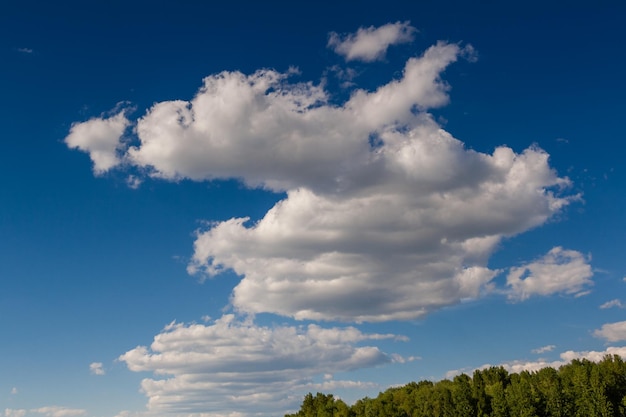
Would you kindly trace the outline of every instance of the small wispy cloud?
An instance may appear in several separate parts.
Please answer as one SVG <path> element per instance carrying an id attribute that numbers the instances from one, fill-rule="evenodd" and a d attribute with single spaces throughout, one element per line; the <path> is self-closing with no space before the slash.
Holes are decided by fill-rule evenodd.
<path id="1" fill-rule="evenodd" d="M 617 308 L 623 308 L 625 307 L 623 303 L 618 299 L 613 299 L 602 304 L 599 308 L 602 309 L 607 309 L 616 307 Z"/>
<path id="2" fill-rule="evenodd" d="M 409 24 L 411 23 L 407 21 L 387 24 L 380 27 L 359 28 L 356 33 L 341 35 L 332 31 L 329 36 L 328 47 L 332 49 L 337 53 L 345 57 L 347 61 L 358 60 L 366 62 L 370 62 L 383 59 L 389 46 L 397 44 L 411 42 L 417 29 Z"/>
<path id="3" fill-rule="evenodd" d="M 129 188 L 134 189 L 138 189 L 142 183 L 142 179 L 138 177 L 133 175 L 129 175 L 126 181 L 127 184 Z"/>
<path id="4" fill-rule="evenodd" d="M 105 371 L 101 362 L 94 362 L 90 364 L 89 369 L 90 367 L 90 372 L 95 375 L 105 375 Z"/>
<path id="5" fill-rule="evenodd" d="M 548 345 L 535 349 L 534 348 L 531 352 L 535 354 L 540 354 L 553 351 L 554 350 L 556 346 L 554 345 Z"/>
<path id="6" fill-rule="evenodd" d="M 35 51 L 33 49 L 29 48 L 17 48 L 17 51 L 21 53 L 27 54 L 31 54 Z"/>
<path id="7" fill-rule="evenodd" d="M 18 389 L 15 387 L 14 386 L 11 390 L 11 394 L 14 395 L 18 394 Z"/>

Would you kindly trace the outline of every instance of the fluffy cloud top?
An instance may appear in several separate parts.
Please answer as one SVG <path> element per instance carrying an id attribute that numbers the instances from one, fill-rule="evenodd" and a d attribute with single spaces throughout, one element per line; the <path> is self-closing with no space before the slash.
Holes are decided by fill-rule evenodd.
<path id="1" fill-rule="evenodd" d="M 404 339 L 390 334 L 365 334 L 354 328 L 322 328 L 313 324 L 303 328 L 286 326 L 260 327 L 249 321 L 242 321 L 229 314 L 209 324 L 171 324 L 155 337 L 151 347 L 140 346 L 119 357 L 132 371 L 149 371 L 164 377 L 160 379 L 147 378 L 142 381 L 142 390 L 149 398 L 149 411 L 184 413 L 209 412 L 216 414 L 227 414 L 231 412 L 266 412 L 296 407 L 304 393 L 320 388 L 312 380 L 316 376 L 374 366 L 404 359 L 386 354 L 375 347 L 357 345 L 368 340 L 391 339 Z M 324 384 L 329 387 L 361 387 L 359 382 L 326 380 Z"/>
<path id="2" fill-rule="evenodd" d="M 554 247 L 545 256 L 538 260 L 519 267 L 511 268 L 507 278 L 507 283 L 513 288 L 509 296 L 513 299 L 523 300 L 535 295 L 548 295 L 558 293 L 574 294 L 581 293 L 585 287 L 594 284 L 591 280 L 593 273 L 586 257 L 579 252 L 571 250 L 566 250 L 560 247 Z"/>
<path id="3" fill-rule="evenodd" d="M 440 42 L 406 63 L 402 77 L 371 91 L 355 89 L 343 105 L 330 104 L 328 91 L 311 83 L 289 83 L 289 75 L 263 69 L 251 75 L 228 71 L 205 78 L 204 85 L 191 101 L 176 100 L 157 103 L 135 123 L 138 143 L 122 152 L 125 145 L 113 141 L 128 126 L 123 112 L 108 119 L 95 119 L 74 126 L 65 142 L 88 152 L 96 162 L 103 142 L 111 161 L 95 163 L 102 171 L 122 160 L 157 178 L 204 180 L 238 178 L 251 187 L 262 187 L 287 194 L 256 224 L 245 218 L 234 218 L 198 232 L 189 271 L 209 277 L 229 268 L 244 278 L 233 291 L 232 302 L 239 311 L 251 313 L 269 312 L 301 319 L 356 321 L 378 321 L 415 318 L 441 307 L 476 297 L 491 288 L 490 282 L 498 272 L 487 268 L 488 259 L 502 239 L 540 225 L 576 198 L 563 193 L 570 180 L 558 176 L 549 166 L 547 153 L 534 146 L 518 153 L 502 145 L 489 154 L 470 150 L 436 123 L 426 110 L 448 103 L 448 86 L 439 77 L 445 68 L 468 50 L 457 45 Z M 523 268 L 511 272 L 510 281 L 515 294 L 547 294 L 557 291 L 575 291 L 588 282 L 589 265 L 575 252 L 556 250 L 540 262 L 525 266 L 534 274 L 522 281 Z M 547 272 L 560 272 L 556 277 L 548 278 Z M 564 275 L 575 271 L 574 278 Z"/>
<path id="4" fill-rule="evenodd" d="M 334 32 L 329 35 L 328 47 L 333 49 L 337 53 L 345 57 L 346 61 L 358 60 L 369 62 L 383 59 L 389 46 L 397 44 L 411 42 L 413 39 L 416 29 L 408 22 L 401 22 L 391 23 L 378 27 L 371 26 L 367 28 L 359 28 L 355 34 L 340 35 Z"/>
<path id="5" fill-rule="evenodd" d="M 601 328 L 594 331 L 594 336 L 607 340 L 609 342 L 626 341 L 626 321 L 603 324 Z"/>

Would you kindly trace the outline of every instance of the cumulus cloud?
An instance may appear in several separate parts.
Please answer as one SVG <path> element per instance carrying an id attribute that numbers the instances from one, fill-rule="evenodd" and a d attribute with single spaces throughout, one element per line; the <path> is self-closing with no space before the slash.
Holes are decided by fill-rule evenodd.
<path id="1" fill-rule="evenodd" d="M 126 128 L 130 125 L 130 121 L 126 118 L 124 110 L 115 115 L 107 118 L 93 118 L 84 122 L 72 124 L 69 135 L 65 138 L 65 142 L 68 147 L 74 149 L 78 149 L 84 152 L 88 153 L 93 163 L 93 169 L 95 174 L 101 174 L 116 166 L 121 162 L 118 152 L 121 146 L 120 140 Z"/>
<path id="2" fill-rule="evenodd" d="M 90 372 L 95 375 L 105 375 L 105 371 L 101 362 L 94 362 L 90 364 L 89 369 L 90 367 Z"/>
<path id="3" fill-rule="evenodd" d="M 245 278 L 234 288 L 232 303 L 239 310 L 252 313 L 270 312 L 301 319 L 359 321 L 378 321 L 415 318 L 441 307 L 480 296 L 497 272 L 488 268 L 485 263 L 503 237 L 514 235 L 541 224 L 568 203 L 569 199 L 556 196 L 549 188 L 563 183 L 548 166 L 546 153 L 533 147 L 519 154 L 503 147 L 488 155 L 465 150 L 463 145 L 429 120 L 409 133 L 394 132 L 381 134 L 384 145 L 377 150 L 375 166 L 377 181 L 354 191 L 338 194 L 318 193 L 306 188 L 288 190 L 286 199 L 275 205 L 258 223 L 248 225 L 246 218 L 230 219 L 198 233 L 190 272 L 214 275 L 229 268 Z"/>
<path id="4" fill-rule="evenodd" d="M 570 350 L 560 354 L 560 360 L 550 361 L 543 360 L 533 361 L 528 361 L 518 360 L 502 363 L 497 365 L 489 364 L 485 364 L 477 368 L 471 368 L 460 370 L 451 370 L 446 373 L 446 378 L 451 378 L 461 373 L 472 373 L 475 369 L 483 370 L 494 366 L 498 367 L 502 367 L 511 373 L 518 373 L 524 371 L 534 372 L 547 367 L 556 369 L 571 362 L 573 360 L 580 360 L 584 359 L 595 362 L 600 362 L 608 355 L 612 356 L 616 355 L 626 360 L 626 347 L 609 347 L 603 351 L 574 351 Z"/>
<path id="5" fill-rule="evenodd" d="M 626 341 L 626 321 L 621 321 L 623 322 L 608 323 L 601 326 L 601 328 L 594 331 L 594 336 L 600 338 L 604 339 L 609 342 Z"/>
<path id="6" fill-rule="evenodd" d="M 329 35 L 328 47 L 333 49 L 338 54 L 344 56 L 347 61 L 358 60 L 369 62 L 383 59 L 389 46 L 397 44 L 406 43 L 412 41 L 417 30 L 407 21 L 386 24 L 382 26 L 378 27 L 371 26 L 367 28 L 359 28 L 357 32 L 353 34 L 340 35 L 334 32 Z"/>
<path id="7" fill-rule="evenodd" d="M 65 141 L 93 153 L 105 141 L 108 162 L 94 163 L 102 172 L 123 161 L 156 178 L 175 181 L 182 179 L 203 180 L 237 178 L 249 186 L 287 193 L 260 221 L 252 223 L 249 218 L 234 218 L 198 231 L 188 272 L 207 278 L 229 269 L 242 276 L 232 295 L 232 305 L 243 313 L 269 312 L 301 319 L 353 321 L 379 321 L 416 318 L 436 309 L 491 291 L 493 278 L 501 271 L 488 269 L 487 261 L 502 239 L 541 225 L 577 197 L 565 193 L 570 180 L 558 176 L 549 165 L 547 153 L 535 146 L 517 153 L 504 145 L 487 154 L 470 150 L 436 123 L 427 110 L 448 103 L 448 85 L 439 78 L 444 69 L 472 48 L 439 42 L 405 64 L 403 76 L 372 91 L 354 89 L 349 99 L 341 105 L 330 103 L 328 91 L 311 83 L 289 83 L 289 74 L 264 69 L 249 75 L 229 71 L 206 77 L 202 88 L 191 101 L 177 100 L 157 103 L 135 122 L 137 145 L 128 147 L 118 140 L 128 123 L 123 113 L 75 125 Z M 513 285 L 515 289 L 539 292 L 528 279 Z M 116 126 L 103 142 L 88 126 L 99 132 L 111 124 Z M 569 291 L 576 287 L 576 280 L 560 290 Z M 571 257 L 569 250 L 552 256 Z"/>
<path id="8" fill-rule="evenodd" d="M 556 346 L 554 345 L 549 345 L 545 346 L 535 349 L 532 350 L 532 353 L 539 354 L 540 354 L 553 351 Z"/>
<path id="9" fill-rule="evenodd" d="M 44 407 L 29 409 L 5 409 L 4 413 L 5 417 L 22 417 L 34 415 L 42 415 L 48 417 L 71 417 L 82 416 L 88 413 L 83 409 L 76 409 L 58 406 L 46 406 Z"/>
<path id="10" fill-rule="evenodd" d="M 549 295 L 559 293 L 579 295 L 586 294 L 585 287 L 593 284 L 591 278 L 593 274 L 587 258 L 579 252 L 572 250 L 567 250 L 560 247 L 554 247 L 544 257 L 520 267 L 511 268 L 507 278 L 507 283 L 511 288 L 510 299 L 524 300 L 534 295 Z"/>
<path id="11" fill-rule="evenodd" d="M 281 73 L 271 70 L 260 70 L 250 75 L 233 72 L 225 72 L 204 78 L 204 85 L 192 101 L 168 101 L 155 104 L 137 123 L 136 130 L 141 145 L 129 148 L 127 155 L 129 162 L 152 171 L 152 176 L 173 180 L 185 178 L 197 180 L 239 178 L 251 186 L 259 186 L 279 192 L 303 187 L 322 192 L 345 193 L 368 184 L 384 182 L 376 168 L 383 163 L 371 143 L 372 138 L 412 129 L 437 129 L 425 114 L 416 115 L 416 110 L 441 106 L 448 102 L 447 87 L 438 76 L 450 63 L 455 62 L 462 50 L 458 45 L 440 43 L 428 49 L 422 57 L 408 59 L 402 78 L 381 86 L 375 91 L 354 90 L 350 99 L 341 106 L 328 104 L 329 94 L 322 87 L 307 83 L 288 84 L 289 73 Z"/>
<path id="12" fill-rule="evenodd" d="M 366 334 L 353 327 L 337 328 L 323 328 L 314 324 L 303 327 L 280 326 L 266 327 L 256 325 L 249 320 L 241 320 L 232 315 L 226 315 L 209 324 L 171 324 L 155 337 L 150 347 L 140 346 L 121 355 L 119 359 L 127 364 L 129 370 L 152 372 L 161 378 L 147 378 L 142 381 L 142 390 L 149 399 L 148 407 L 151 412 L 184 413 L 208 412 L 216 414 L 241 413 L 269 413 L 296 407 L 306 392 L 323 387 L 364 388 L 363 383 L 352 381 L 338 381 L 326 379 L 322 384 L 314 382 L 314 377 L 336 372 L 348 371 L 398 361 L 391 355 L 387 355 L 375 347 L 360 345 L 368 340 L 399 339 L 395 334 Z"/>

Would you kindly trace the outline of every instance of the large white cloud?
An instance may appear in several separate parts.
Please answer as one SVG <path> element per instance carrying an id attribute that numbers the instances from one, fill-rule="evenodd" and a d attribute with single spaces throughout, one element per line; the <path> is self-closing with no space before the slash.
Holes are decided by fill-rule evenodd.
<path id="1" fill-rule="evenodd" d="M 361 189 L 368 184 L 382 182 L 375 169 L 379 164 L 377 154 L 371 145 L 372 137 L 410 126 L 416 128 L 428 122 L 424 115 L 415 116 L 416 107 L 424 109 L 447 104 L 447 86 L 438 76 L 463 50 L 457 45 L 440 43 L 430 48 L 419 58 L 412 58 L 406 63 L 403 77 L 380 87 L 375 91 L 355 90 L 349 100 L 341 106 L 328 104 L 328 92 L 310 83 L 288 84 L 289 75 L 270 70 L 261 70 L 249 76 L 236 72 L 226 72 L 204 78 L 204 85 L 192 101 L 170 101 L 157 103 L 137 123 L 137 134 L 141 145 L 129 148 L 127 157 L 133 164 L 151 169 L 154 176 L 170 179 L 188 178 L 198 180 L 221 178 L 241 178 L 249 185 L 281 191 L 303 187 L 322 192 L 346 192 L 356 187 Z"/>
<path id="2" fill-rule="evenodd" d="M 149 399 L 148 407 L 151 412 L 228 414 L 232 412 L 249 413 L 270 413 L 295 408 L 305 393 L 323 387 L 363 387 L 359 382 L 327 380 L 315 383 L 314 377 L 405 360 L 395 355 L 387 355 L 375 347 L 360 345 L 367 340 L 391 339 L 406 340 L 391 334 L 365 334 L 354 328 L 322 328 L 313 324 L 306 327 L 279 326 L 262 327 L 230 315 L 226 315 L 210 324 L 171 324 L 155 337 L 151 347 L 140 346 L 123 354 L 120 358 L 132 371 L 149 371 L 163 378 L 147 378 L 142 381 L 142 389 Z"/>
<path id="3" fill-rule="evenodd" d="M 371 26 L 367 28 L 359 28 L 355 34 L 340 35 L 334 32 L 329 35 L 328 47 L 332 48 L 335 52 L 345 57 L 346 61 L 358 60 L 369 62 L 383 59 L 389 46 L 397 44 L 411 42 L 413 39 L 416 29 L 408 22 L 401 22 L 391 23 L 378 27 Z"/>
<path id="4" fill-rule="evenodd" d="M 511 268 L 506 282 L 511 286 L 512 290 L 508 297 L 523 300 L 534 295 L 548 295 L 557 293 L 576 294 L 582 294 L 586 287 L 593 284 L 591 280 L 593 273 L 586 257 L 578 251 L 566 250 L 560 247 L 554 247 L 543 258 L 519 267 Z"/>
<path id="5" fill-rule="evenodd" d="M 345 104 L 331 104 L 327 90 L 309 83 L 289 83 L 289 75 L 266 69 L 247 76 L 238 72 L 225 72 L 205 78 L 203 86 L 193 100 L 159 102 L 135 123 L 138 142 L 116 160 L 140 167 L 141 171 L 166 180 L 238 178 L 251 187 L 259 186 L 288 194 L 255 224 L 244 218 L 230 219 L 198 232 L 189 272 L 211 276 L 228 268 L 243 276 L 233 293 L 232 304 L 243 313 L 270 312 L 302 319 L 357 321 L 378 321 L 415 318 L 446 305 L 477 296 L 490 289 L 490 281 L 499 272 L 488 268 L 487 261 L 503 237 L 512 236 L 540 225 L 576 198 L 562 193 L 570 180 L 558 176 L 549 166 L 547 153 L 534 146 L 518 153 L 502 145 L 489 154 L 469 150 L 436 123 L 426 110 L 448 103 L 448 85 L 439 78 L 443 70 L 467 51 L 458 45 L 439 42 L 421 56 L 407 60 L 402 77 L 371 91 L 355 89 Z M 527 278 L 512 287 L 538 293 L 544 293 Z M 577 280 L 558 290 L 568 291 L 588 282 L 587 275 Z M 91 151 L 94 135 L 84 136 L 81 149 Z M 70 135 L 77 142 L 75 128 Z M 123 145 L 108 148 L 118 151 Z"/>

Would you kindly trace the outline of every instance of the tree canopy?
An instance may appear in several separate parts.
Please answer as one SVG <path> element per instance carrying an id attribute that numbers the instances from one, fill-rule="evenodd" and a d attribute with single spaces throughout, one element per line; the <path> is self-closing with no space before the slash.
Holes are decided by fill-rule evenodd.
<path id="1" fill-rule="evenodd" d="M 284 417 L 626 417 L 626 364 L 618 355 L 606 357 L 598 363 L 587 360 L 574 360 L 558 369 L 546 368 L 531 372 L 510 373 L 502 367 L 493 367 L 475 371 L 471 377 L 465 374 L 458 375 L 452 380 L 445 379 L 434 383 L 430 381 L 411 382 L 401 387 L 391 387 L 374 398 L 366 397 L 358 400 L 351 406 L 330 394 L 307 394 L 299 411 Z"/>

